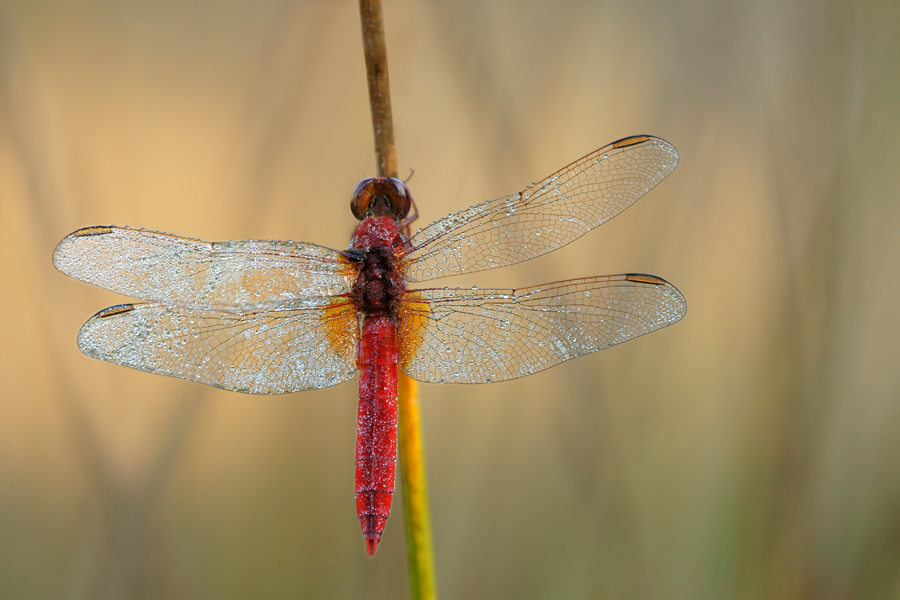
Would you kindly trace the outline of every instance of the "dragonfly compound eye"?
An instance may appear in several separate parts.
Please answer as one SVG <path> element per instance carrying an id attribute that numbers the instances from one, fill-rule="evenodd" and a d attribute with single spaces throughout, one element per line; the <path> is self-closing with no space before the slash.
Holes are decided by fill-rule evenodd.
<path id="1" fill-rule="evenodd" d="M 396 178 L 388 178 L 393 185 L 394 189 L 391 195 L 391 203 L 395 219 L 399 221 L 405 218 L 409 213 L 412 201 L 411 195 L 405 184 Z"/>
<path id="2" fill-rule="evenodd" d="M 398 221 L 402 220 L 408 214 L 411 204 L 411 198 L 405 185 L 396 178 L 368 178 L 359 182 L 355 188 L 351 202 L 351 209 L 354 215 L 358 220 L 362 220 L 369 216 L 386 216 Z"/>

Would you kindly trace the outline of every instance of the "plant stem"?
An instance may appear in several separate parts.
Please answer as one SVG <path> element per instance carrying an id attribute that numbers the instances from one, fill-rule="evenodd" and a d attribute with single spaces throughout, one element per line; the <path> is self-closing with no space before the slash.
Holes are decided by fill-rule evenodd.
<path id="1" fill-rule="evenodd" d="M 417 383 L 402 373 L 399 373 L 398 421 L 401 471 L 401 479 L 403 487 L 404 511 L 407 539 L 410 584 L 413 598 L 417 600 L 437 600 L 431 530 L 424 455 L 420 425 Z"/>
<path id="2" fill-rule="evenodd" d="M 396 177 L 398 168 L 394 138 L 386 49 L 381 4 L 380 0 L 360 0 L 360 9 L 364 51 L 375 142 L 375 147 L 379 177 Z"/>
<path id="3" fill-rule="evenodd" d="M 402 373 L 398 373 L 398 445 L 403 491 L 411 595 L 414 600 L 437 600 L 424 455 L 420 425 L 417 384 Z M 380 0 L 360 0 L 360 9 L 364 50 L 379 176 L 397 177 L 397 158 L 393 135 L 393 127 L 386 50 L 381 4 Z"/>

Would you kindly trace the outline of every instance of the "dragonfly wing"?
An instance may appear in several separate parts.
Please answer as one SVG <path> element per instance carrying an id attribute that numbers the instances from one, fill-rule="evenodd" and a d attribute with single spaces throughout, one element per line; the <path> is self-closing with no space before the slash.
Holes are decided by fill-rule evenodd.
<path id="1" fill-rule="evenodd" d="M 588 155 L 519 193 L 489 201 L 444 218 L 422 229 L 412 237 L 405 251 L 400 251 L 408 281 L 423 281 L 441 277 L 502 267 L 537 257 L 566 245 L 623 211 L 665 178 L 677 165 L 678 155 L 674 147 L 662 139 L 650 136 L 635 136 L 615 142 Z"/>
<path id="2" fill-rule="evenodd" d="M 483 383 L 513 379 L 538 372 L 579 356 L 607 348 L 677 322 L 686 313 L 686 303 L 681 293 L 665 280 L 651 275 L 625 274 L 572 280 L 515 290 L 429 289 L 408 291 L 399 314 L 400 366 L 411 378 L 426 382 Z"/>
<path id="3" fill-rule="evenodd" d="M 156 302 L 201 308 L 228 306 L 241 306 L 247 308 L 273 302 L 288 302 L 305 297 L 343 294 L 349 291 L 356 272 L 355 265 L 339 252 L 315 244 L 274 241 L 207 242 L 158 232 L 111 226 L 82 228 L 63 239 L 54 251 L 53 262 L 60 271 L 72 277 L 130 297 Z"/>
<path id="4" fill-rule="evenodd" d="M 326 387 L 345 381 L 355 374 L 358 333 L 356 310 L 346 298 L 315 298 L 293 306 L 280 306 L 254 312 L 234 312 L 223 310 L 202 310 L 151 303 L 126 304 L 108 308 L 94 315 L 82 328 L 78 336 L 78 348 L 88 356 L 149 372 L 186 379 L 229 390 L 257 394 L 277 394 Z"/>

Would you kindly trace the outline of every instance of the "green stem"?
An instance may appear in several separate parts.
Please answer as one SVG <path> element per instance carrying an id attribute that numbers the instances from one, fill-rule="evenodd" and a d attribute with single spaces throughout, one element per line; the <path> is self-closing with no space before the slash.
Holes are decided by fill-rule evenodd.
<path id="1" fill-rule="evenodd" d="M 419 417 L 419 406 L 416 382 L 400 372 L 399 380 L 398 417 L 398 441 L 400 448 L 401 479 L 403 487 L 404 510 L 406 526 L 411 589 L 413 598 L 417 600 L 434 600 L 438 597 L 436 592 L 432 541 L 424 455 Z"/>

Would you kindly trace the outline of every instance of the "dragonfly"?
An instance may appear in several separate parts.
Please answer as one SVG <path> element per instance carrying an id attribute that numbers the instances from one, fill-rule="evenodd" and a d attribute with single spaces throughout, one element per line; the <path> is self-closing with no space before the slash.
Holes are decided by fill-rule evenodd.
<path id="1" fill-rule="evenodd" d="M 407 186 L 396 178 L 366 178 L 355 187 L 350 206 L 359 223 L 346 251 L 303 242 L 262 240 L 211 242 L 129 227 L 93 226 L 72 232 L 56 247 L 52 261 L 63 274 L 141 301 L 102 309 L 84 324 L 77 336 L 77 346 L 85 355 L 124 366 L 247 394 L 280 394 L 334 386 L 359 374 L 355 489 L 358 515 L 369 557 L 375 554 L 390 513 L 395 478 L 398 370 L 420 382 L 473 384 L 505 381 L 531 375 L 582 355 L 605 349 L 677 322 L 686 314 L 686 300 L 674 286 L 658 276 L 636 273 L 580 278 L 517 289 L 413 288 L 408 284 L 504 267 L 544 255 L 566 245 L 625 210 L 675 170 L 679 157 L 672 144 L 650 135 L 623 138 L 597 150 L 516 193 L 481 203 L 432 223 L 410 236 L 404 234 L 413 200 Z"/>

